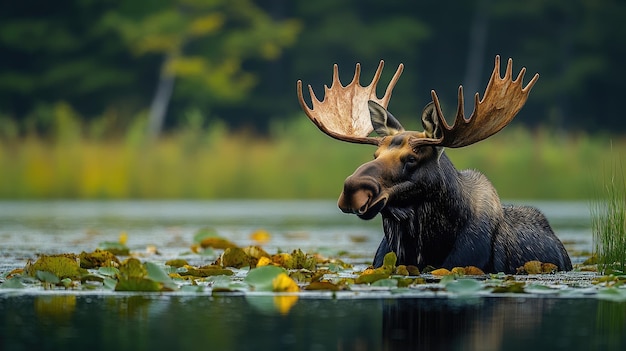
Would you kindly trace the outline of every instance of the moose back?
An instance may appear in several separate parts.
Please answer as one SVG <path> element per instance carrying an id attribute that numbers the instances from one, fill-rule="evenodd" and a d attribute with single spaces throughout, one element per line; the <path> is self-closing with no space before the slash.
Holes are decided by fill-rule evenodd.
<path id="1" fill-rule="evenodd" d="M 338 67 L 334 65 L 332 86 L 326 87 L 324 99 L 320 102 L 309 85 L 312 108 L 304 101 L 301 81 L 297 82 L 298 99 L 305 113 L 320 130 L 337 140 L 378 146 L 373 160 L 360 166 L 345 181 L 337 206 L 344 212 L 355 214 L 363 219 L 371 219 L 380 213 L 383 223 L 384 235 L 374 259 L 373 266 L 381 266 L 385 253 L 396 252 L 399 264 L 414 265 L 421 269 L 427 266 L 448 268 L 470 266 L 476 266 L 486 272 L 515 273 L 517 268 L 532 260 L 556 264 L 560 270 L 572 270 L 571 261 L 562 243 L 554 233 L 544 215 L 533 207 L 502 205 L 495 189 L 485 176 L 474 170 L 456 170 L 443 149 L 463 147 L 490 137 L 509 124 L 522 107 L 538 78 L 537 73 L 525 87 L 523 79 L 526 69 L 522 68 L 516 79 L 512 78 L 512 60 L 509 58 L 504 77 L 500 77 L 500 57 L 496 56 L 494 69 L 482 99 L 477 92 L 474 97 L 474 110 L 469 118 L 465 118 L 462 85 L 458 91 L 458 106 L 454 124 L 450 127 L 443 115 L 437 94 L 431 91 L 432 101 L 427 104 L 421 116 L 423 131 L 406 131 L 387 108 L 393 89 L 403 70 L 401 63 L 381 99 L 376 96 L 376 86 L 380 78 L 383 66 L 382 60 L 370 85 L 363 87 L 359 82 L 361 65 L 357 64 L 353 81 L 344 87 L 339 80 Z M 378 136 L 370 136 L 374 131 Z"/>

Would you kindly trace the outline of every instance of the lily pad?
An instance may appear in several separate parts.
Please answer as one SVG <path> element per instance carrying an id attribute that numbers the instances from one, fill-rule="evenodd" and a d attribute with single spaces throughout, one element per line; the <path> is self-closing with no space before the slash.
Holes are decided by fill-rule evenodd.
<path id="1" fill-rule="evenodd" d="M 322 281 L 316 281 L 318 282 L 313 282 L 309 284 L 305 287 L 305 290 L 323 290 L 336 291 L 340 290 L 340 287 L 334 283 Z"/>
<path id="2" fill-rule="evenodd" d="M 37 271 L 35 275 L 39 280 L 45 283 L 56 284 L 60 283 L 61 280 L 54 274 L 48 271 Z"/>
<path id="3" fill-rule="evenodd" d="M 109 241 L 105 241 L 100 243 L 99 242 L 98 249 L 108 251 L 115 255 L 124 256 L 128 256 L 130 253 L 130 249 L 126 245 L 125 243 Z"/>
<path id="4" fill-rule="evenodd" d="M 120 279 L 137 278 L 141 278 L 146 277 L 148 273 L 144 265 L 137 259 L 133 258 L 129 258 L 120 265 L 119 270 L 119 275 Z"/>
<path id="5" fill-rule="evenodd" d="M 247 255 L 243 249 L 235 247 L 225 249 L 220 258 L 220 262 L 222 267 L 232 267 L 236 268 L 249 267 L 255 267 L 258 260 L 254 259 Z"/>
<path id="6" fill-rule="evenodd" d="M 273 291 L 273 282 L 276 277 L 282 273 L 286 273 L 286 269 L 279 267 L 270 265 L 257 268 L 251 269 L 247 275 L 244 279 L 244 282 L 250 285 L 254 290 L 259 291 Z"/>
<path id="7" fill-rule="evenodd" d="M 80 267 L 76 255 L 51 255 L 49 256 L 42 256 L 38 258 L 36 262 L 32 263 L 29 261 L 24 269 L 26 273 L 31 276 L 36 276 L 37 271 L 49 272 L 50 273 L 61 279 L 65 278 L 78 279 L 88 271 Z"/>
<path id="8" fill-rule="evenodd" d="M 173 290 L 177 289 L 177 286 L 165 271 L 160 267 L 156 264 L 151 262 L 146 262 L 145 265 L 147 272 L 147 278 L 149 279 L 163 284 L 163 287 L 169 289 Z"/>
<path id="9" fill-rule="evenodd" d="M 20 277 L 15 277 L 8 279 L 1 283 L 0 285 L 0 289 L 20 289 L 25 288 L 25 286 L 22 282 Z"/>
<path id="10" fill-rule="evenodd" d="M 149 279 L 137 277 L 130 277 L 128 278 L 120 279 L 117 283 L 115 287 L 115 291 L 130 291 L 151 292 L 155 292 L 160 291 L 162 287 L 160 283 Z"/>
<path id="11" fill-rule="evenodd" d="M 89 269 L 101 267 L 115 267 L 119 266 L 119 260 L 111 251 L 96 249 L 94 252 L 90 253 L 83 252 L 79 255 L 80 265 L 83 268 Z"/>
<path id="12" fill-rule="evenodd" d="M 469 279 L 459 279 L 448 281 L 445 285 L 446 290 L 455 294 L 460 295 L 473 295 L 475 294 L 483 289 L 483 284 L 475 279 Z"/>
<path id="13" fill-rule="evenodd" d="M 209 265 L 211 266 L 205 266 L 196 268 L 191 266 L 186 266 L 181 268 L 178 272 L 181 276 L 206 277 L 213 276 L 219 276 L 221 275 L 230 276 L 234 274 L 232 270 L 222 268 L 219 266 Z"/>
<path id="14" fill-rule="evenodd" d="M 217 232 L 214 228 L 207 227 L 203 227 L 203 228 L 198 229 L 194 235 L 193 239 L 194 243 L 199 243 L 203 240 L 207 238 L 215 237 L 219 237 L 218 233 Z"/>

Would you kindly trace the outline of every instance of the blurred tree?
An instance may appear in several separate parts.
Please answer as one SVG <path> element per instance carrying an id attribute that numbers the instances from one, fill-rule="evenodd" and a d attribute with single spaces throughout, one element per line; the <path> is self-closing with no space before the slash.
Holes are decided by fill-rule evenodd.
<path id="1" fill-rule="evenodd" d="M 150 80 L 143 65 L 137 65 L 112 33 L 103 32 L 98 25 L 102 14 L 115 6 L 117 1 L 60 1 L 56 2 L 28 0 L 13 2 L 4 2 L 0 14 L 0 113 L 22 120 L 21 125 L 32 129 L 47 130 L 52 122 L 52 106 L 59 101 L 67 101 L 84 115 L 102 114 L 104 110 L 111 109 L 125 115 L 142 104 L 137 92 L 142 90 L 142 83 Z"/>
<path id="2" fill-rule="evenodd" d="M 626 131 L 621 104 L 626 67 L 622 61 L 626 54 L 626 2 L 619 0 L 527 0 L 469 0 L 430 2 L 359 0 L 231 0 L 157 0 L 146 2 L 115 0 L 24 0 L 4 3 L 0 15 L 0 119 L 12 118 L 20 128 L 44 130 L 52 123 L 54 106 L 66 101 L 80 119 L 103 115 L 123 126 L 140 111 L 151 110 L 152 132 L 156 136 L 163 126 L 174 126 L 188 116 L 197 122 L 208 116 L 224 120 L 231 127 L 251 126 L 262 131 L 275 119 L 295 117 L 300 111 L 295 95 L 295 81 L 301 78 L 321 95 L 323 85 L 330 83 L 332 63 L 338 63 L 344 84 L 351 79 L 356 61 L 362 64 L 363 83 L 367 83 L 382 58 L 387 63 L 380 86 L 387 82 L 400 62 L 406 65 L 389 108 L 405 122 L 418 124 L 421 109 L 430 99 L 430 89 L 436 89 L 447 112 L 456 108 L 456 87 L 463 82 L 467 95 L 484 91 L 495 54 L 514 58 L 514 70 L 526 66 L 530 73 L 538 72 L 542 75 L 519 119 L 513 123 L 544 124 L 563 129 Z"/>
<path id="3" fill-rule="evenodd" d="M 586 129 L 611 131 L 626 130 L 626 126 L 618 105 L 623 91 L 622 82 L 626 74 L 623 58 L 626 53 L 626 30 L 622 23 L 626 15 L 626 3 L 618 0 L 569 1 L 565 0 L 533 0 L 522 2 L 507 0 L 494 2 L 491 11 L 493 26 L 499 30 L 490 32 L 490 51 L 501 51 L 506 56 L 515 57 L 516 61 L 527 66 L 531 72 L 539 72 L 541 77 L 525 110 L 528 121 L 533 124 L 541 124 L 564 130 Z"/>
<path id="4" fill-rule="evenodd" d="M 149 131 L 152 136 L 158 136 L 162 129 L 165 116 L 174 88 L 175 79 L 179 78 L 181 95 L 193 100 L 197 108 L 210 109 L 210 105 L 237 102 L 244 99 L 257 81 L 255 73 L 245 69 L 241 63 L 251 56 L 273 61 L 278 58 L 284 47 L 293 43 L 300 29 L 300 24 L 294 20 L 274 21 L 250 0 L 179 0 L 175 1 L 153 1 L 148 4 L 133 3 L 122 5 L 119 10 L 107 14 L 105 22 L 110 28 L 118 32 L 133 54 L 140 55 L 154 53 L 163 55 L 163 62 L 160 68 L 156 92 L 152 101 L 149 114 Z"/>

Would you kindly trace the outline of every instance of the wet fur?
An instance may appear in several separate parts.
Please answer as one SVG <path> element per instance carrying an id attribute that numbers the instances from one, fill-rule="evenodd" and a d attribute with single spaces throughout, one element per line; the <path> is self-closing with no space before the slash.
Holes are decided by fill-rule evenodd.
<path id="1" fill-rule="evenodd" d="M 385 253 L 393 251 L 398 257 L 398 264 L 414 265 L 421 269 L 428 265 L 450 269 L 454 267 L 475 266 L 486 272 L 496 272 L 515 273 L 517 268 L 532 260 L 553 263 L 561 270 L 572 270 L 571 261 L 561 241 L 557 238 L 544 215 L 534 207 L 502 205 L 496 191 L 488 180 L 481 173 L 471 170 L 457 171 L 443 151 L 434 172 L 432 167 L 426 167 L 428 171 L 416 177 L 420 181 L 409 188 L 394 191 L 395 197 L 381 213 L 383 220 L 384 237 L 375 255 L 374 266 L 381 267 Z"/>

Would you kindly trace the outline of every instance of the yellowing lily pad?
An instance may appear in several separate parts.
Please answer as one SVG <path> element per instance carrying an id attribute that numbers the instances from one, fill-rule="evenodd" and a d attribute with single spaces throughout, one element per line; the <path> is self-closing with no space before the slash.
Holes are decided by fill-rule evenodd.
<path id="1" fill-rule="evenodd" d="M 129 258 L 123 262 L 119 268 L 119 275 L 120 279 L 137 278 L 142 278 L 146 276 L 148 272 L 143 264 L 137 259 L 133 258 Z"/>
<path id="2" fill-rule="evenodd" d="M 390 275 L 386 273 L 372 273 L 368 274 L 363 274 L 357 277 L 355 281 L 356 284 L 370 284 L 382 279 L 388 279 Z"/>
<path id="3" fill-rule="evenodd" d="M 243 249 L 236 247 L 225 249 L 220 258 L 220 263 L 222 267 L 232 267 L 236 268 L 249 267 L 255 267 L 257 260 L 247 255 Z"/>
<path id="4" fill-rule="evenodd" d="M 103 267 L 115 267 L 119 266 L 120 262 L 119 260 L 112 252 L 105 250 L 96 249 L 94 252 L 90 253 L 83 252 L 79 255 L 80 265 L 83 268 L 89 269 Z"/>
<path id="5" fill-rule="evenodd" d="M 559 270 L 557 266 L 551 263 L 543 263 L 539 261 L 535 260 L 533 261 L 526 262 L 523 266 L 518 268 L 517 271 L 518 274 L 542 274 L 553 273 Z"/>
<path id="6" fill-rule="evenodd" d="M 325 281 L 316 281 L 318 282 L 313 282 L 306 286 L 304 290 L 323 290 L 336 291 L 341 290 L 339 286 L 333 283 Z"/>
<path id="7" fill-rule="evenodd" d="M 445 276 L 453 274 L 452 272 L 447 269 L 443 268 L 439 268 L 441 269 L 436 269 L 430 272 L 432 275 L 439 276 Z"/>
<path id="8" fill-rule="evenodd" d="M 208 237 L 206 238 L 205 238 L 199 243 L 202 248 L 206 248 L 210 247 L 216 249 L 220 249 L 235 248 L 238 246 L 225 238 L 217 237 Z"/>
<path id="9" fill-rule="evenodd" d="M 42 256 L 38 258 L 36 262 L 32 263 L 30 261 L 26 264 L 25 271 L 28 275 L 35 276 L 37 271 L 43 271 L 51 273 L 60 279 L 68 278 L 73 279 L 79 279 L 82 275 L 87 274 L 87 270 L 80 267 L 77 257 L 74 255 L 51 255 L 49 256 Z"/>
<path id="10" fill-rule="evenodd" d="M 165 264 L 169 266 L 179 268 L 177 267 L 182 267 L 188 265 L 188 264 L 187 260 L 181 259 L 173 259 L 165 262 Z"/>
<path id="11" fill-rule="evenodd" d="M 261 248 L 257 246 L 248 246 L 250 247 L 243 248 L 244 253 L 250 257 L 255 259 L 258 260 L 262 258 L 269 258 L 270 256 L 266 251 Z"/>
<path id="12" fill-rule="evenodd" d="M 209 266 L 205 266 L 197 268 L 187 265 L 183 267 L 187 270 L 183 272 L 178 272 L 182 276 L 186 276 L 203 277 L 223 275 L 227 275 L 229 276 L 235 274 L 231 270 L 225 269 L 218 266 L 211 265 Z"/>

